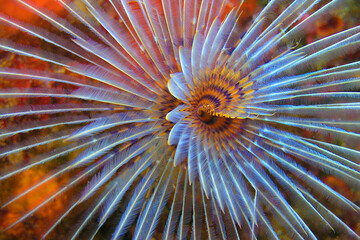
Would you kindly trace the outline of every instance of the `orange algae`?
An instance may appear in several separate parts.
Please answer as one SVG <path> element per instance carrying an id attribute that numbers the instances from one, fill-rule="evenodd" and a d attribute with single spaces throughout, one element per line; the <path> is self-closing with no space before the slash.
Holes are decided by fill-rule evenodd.
<path id="1" fill-rule="evenodd" d="M 23 10 L 16 1 L 12 0 L 0 0 L 0 5 L 2 8 L 2 13 L 4 13 L 17 19 L 22 20 L 34 21 L 39 17 L 27 11 L 23 11 Z M 43 7 L 47 9 L 56 13 L 60 13 L 63 9 L 62 5 L 58 4 L 52 0 L 35 0 L 37 1 L 33 1 L 40 7 Z M 65 0 L 66 3 L 69 0 Z"/>
<path id="2" fill-rule="evenodd" d="M 25 239 L 40 238 L 48 229 L 50 225 L 64 209 L 67 198 L 65 194 L 51 201 L 45 206 L 41 208 L 30 216 L 30 221 L 17 223 L 7 231 L 7 237 L 12 237 L 18 239 Z M 58 191 L 62 184 L 56 180 L 52 180 L 35 189 L 23 197 L 7 206 L 3 211 L 4 213 L 0 221 L 0 229 L 6 229 L 21 218 L 24 214 L 29 212 L 38 206 Z M 41 170 L 27 170 L 17 178 L 17 185 L 14 191 L 14 195 L 17 196 L 26 191 L 40 181 L 45 175 L 47 171 Z"/>
<path id="3" fill-rule="evenodd" d="M 344 29 L 344 23 L 343 19 L 339 16 L 334 15 L 327 19 L 320 19 L 316 24 L 315 29 L 316 27 L 316 32 L 319 38 L 322 38 L 336 33 Z"/>

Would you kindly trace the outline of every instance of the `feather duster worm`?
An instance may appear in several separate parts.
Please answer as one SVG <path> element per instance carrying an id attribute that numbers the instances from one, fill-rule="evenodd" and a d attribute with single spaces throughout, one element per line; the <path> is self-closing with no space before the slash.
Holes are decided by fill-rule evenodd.
<path id="1" fill-rule="evenodd" d="M 360 181 L 359 91 L 360 87 L 360 61 L 336 64 L 339 57 L 355 52 L 360 46 L 360 25 L 308 44 L 298 43 L 302 35 L 319 20 L 334 12 L 345 1 L 291 0 L 271 0 L 246 29 L 243 23 L 242 1 L 224 0 L 94 0 L 53 1 L 59 11 L 50 10 L 27 0 L 14 1 L 19 10 L 36 17 L 36 21 L 21 19 L 4 12 L 0 13 L 2 28 L 0 47 L 5 58 L 0 67 L 1 87 L 1 170 L 2 202 L 0 222 L 4 238 L 95 239 L 111 238 L 156 239 L 210 239 L 261 239 L 317 239 L 329 234 L 345 236 L 351 239 L 360 239 L 355 226 L 348 224 L 345 214 L 355 222 L 359 219 L 360 209 L 355 197 Z M 6 35 L 8 29 L 17 29 L 24 33 L 19 41 Z M 347 191 L 330 188 L 337 179 Z"/>

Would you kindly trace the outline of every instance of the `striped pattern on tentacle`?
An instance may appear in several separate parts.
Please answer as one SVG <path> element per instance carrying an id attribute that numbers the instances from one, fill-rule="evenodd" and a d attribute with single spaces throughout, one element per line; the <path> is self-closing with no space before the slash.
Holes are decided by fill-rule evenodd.
<path id="1" fill-rule="evenodd" d="M 34 59 L 47 67 L 44 71 L 34 67 L 20 68 L 11 60 L 0 64 L 0 127 L 1 184 L 6 188 L 1 195 L 0 220 L 5 237 L 19 237 L 16 229 L 30 223 L 53 207 L 53 215 L 33 238 L 96 239 L 102 238 L 167 239 L 262 239 L 316 239 L 326 232 L 340 234 L 352 239 L 360 239 L 359 233 L 338 214 L 338 208 L 360 220 L 359 203 L 328 185 L 321 176 L 329 176 L 338 179 L 354 192 L 359 194 L 360 176 L 360 100 L 360 61 L 336 65 L 330 64 L 347 54 L 358 51 L 360 44 L 360 25 L 305 45 L 294 44 L 306 33 L 308 28 L 343 4 L 340 0 L 271 0 L 245 30 L 241 26 L 245 1 L 223 0 L 107 0 L 54 1 L 62 8 L 62 13 L 54 12 L 29 0 L 13 0 L 14 4 L 26 12 L 37 16 L 39 23 L 18 19 L 0 10 L 1 29 L 18 29 L 29 41 L 24 44 L 4 37 L 0 39 L 0 49 L 15 58 Z M 35 178 L 30 183 L 18 188 L 22 190 L 8 190 L 23 178 Z M 41 194 L 40 200 L 14 213 L 18 206 Z M 75 218 L 77 223 L 69 227 L 69 221 Z M 43 193 L 50 186 L 56 186 Z"/>

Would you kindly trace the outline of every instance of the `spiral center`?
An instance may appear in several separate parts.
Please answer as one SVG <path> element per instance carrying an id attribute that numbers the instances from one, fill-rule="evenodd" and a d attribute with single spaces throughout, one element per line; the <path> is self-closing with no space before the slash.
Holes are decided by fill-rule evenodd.
<path id="1" fill-rule="evenodd" d="M 214 108 L 214 106 L 207 104 L 205 105 L 203 105 L 199 106 L 197 111 L 198 115 L 198 116 L 204 123 L 211 124 L 215 122 L 217 118 L 215 115 Z"/>

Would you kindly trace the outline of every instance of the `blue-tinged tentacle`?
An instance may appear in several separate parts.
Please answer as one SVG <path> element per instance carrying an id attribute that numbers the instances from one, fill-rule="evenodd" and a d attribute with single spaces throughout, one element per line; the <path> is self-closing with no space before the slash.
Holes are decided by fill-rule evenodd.
<path id="1" fill-rule="evenodd" d="M 281 184 L 285 187 L 288 192 L 291 192 L 291 196 L 292 196 L 298 200 L 296 201 L 300 201 L 303 203 L 296 203 L 301 205 L 302 208 L 306 208 L 306 212 L 311 211 L 311 213 L 305 213 L 311 215 L 312 218 L 316 218 L 319 220 L 318 221 L 322 222 L 322 226 L 324 226 L 334 231 L 332 227 L 328 222 L 317 210 L 304 196 L 299 189 L 299 185 L 293 180 L 287 177 L 284 171 L 283 171 L 273 162 L 266 160 L 266 158 L 262 158 L 262 164 L 269 170 L 272 175 L 278 179 Z M 259 146 L 262 150 L 267 151 L 260 146 Z"/>
<path id="2" fill-rule="evenodd" d="M 79 166 L 93 160 L 102 155 L 108 152 L 113 148 L 120 145 L 120 144 L 129 142 L 149 135 L 160 130 L 161 130 L 160 124 L 157 123 L 153 124 L 146 124 L 132 128 L 123 130 L 123 131 L 117 134 L 113 134 L 108 137 L 101 140 L 94 141 L 94 145 L 80 153 L 74 161 L 74 165 Z M 146 148 L 146 145 L 142 146 L 139 148 Z M 153 139 L 156 140 L 156 137 Z"/>
<path id="3" fill-rule="evenodd" d="M 227 14 L 226 19 L 222 22 L 221 26 L 218 30 L 216 37 L 213 40 L 211 48 L 209 52 L 209 56 L 207 60 L 207 64 L 203 67 L 206 69 L 213 69 L 217 67 L 216 62 L 219 57 L 221 52 L 225 45 L 233 29 L 234 24 L 236 20 L 236 13 L 235 9 L 232 9 L 228 15 Z"/>
<path id="4" fill-rule="evenodd" d="M 222 218 L 221 211 L 217 205 L 218 205 L 215 201 L 215 199 L 213 195 L 211 194 L 212 195 L 211 200 L 212 198 L 212 211 L 214 218 L 214 220 L 218 236 L 216 236 L 220 239 L 227 239 L 227 236 L 225 226 Z"/>
<path id="5" fill-rule="evenodd" d="M 198 165 L 197 158 L 199 153 L 198 152 L 198 148 L 197 143 L 198 145 L 196 129 L 192 129 L 190 134 L 188 144 L 189 144 L 188 148 L 187 163 L 187 170 L 189 177 L 189 183 L 191 184 L 195 184 L 195 180 L 197 179 L 198 175 Z"/>
<path id="6" fill-rule="evenodd" d="M 146 109 L 150 109 L 154 104 L 150 101 L 145 98 L 139 97 L 132 94 L 129 94 L 125 92 L 120 92 L 116 93 L 105 90 L 96 90 L 86 87 L 82 87 L 68 94 L 68 97 L 76 98 L 84 100 L 101 102 L 102 103 L 111 104 L 119 106 L 123 106 L 139 108 Z"/>
<path id="7" fill-rule="evenodd" d="M 15 80 L 23 80 L 30 79 L 45 82 L 54 83 L 58 83 L 67 84 L 78 87 L 86 87 L 98 90 L 106 90 L 116 92 L 119 90 L 114 89 L 110 89 L 108 86 L 106 87 L 103 85 L 87 83 L 81 79 L 69 76 L 69 75 L 62 74 L 50 73 L 42 71 L 38 71 L 27 69 L 26 71 L 10 68 L 0 68 L 0 76 L 3 78 Z"/>
<path id="8" fill-rule="evenodd" d="M 1 109 L 0 114 L 0 119 L 15 117 L 30 115 L 35 115 L 39 114 L 43 115 L 50 114 L 64 113 L 75 112 L 95 112 L 99 111 L 105 114 L 109 111 L 115 111 L 126 110 L 126 107 L 122 106 L 115 106 L 108 104 L 91 104 L 87 103 L 79 104 L 75 104 L 69 103 L 71 104 L 57 104 L 49 105 L 43 104 L 22 106 L 18 106 L 10 107 L 6 109 Z"/>
<path id="9" fill-rule="evenodd" d="M 212 45 L 218 33 L 221 26 L 221 21 L 217 18 L 215 18 L 215 19 L 212 23 L 210 28 L 209 29 L 208 35 L 206 35 L 203 46 L 201 54 L 200 62 L 200 66 L 199 67 L 201 76 L 204 77 L 209 70 L 207 63 L 208 62 L 211 51 Z"/>
<path id="10" fill-rule="evenodd" d="M 104 194 L 99 198 L 97 199 L 99 200 L 95 205 L 94 207 L 90 207 L 89 210 L 92 210 L 88 212 L 90 213 L 84 215 L 84 220 L 81 221 L 79 225 L 75 227 L 75 232 L 72 234 L 71 239 L 71 240 L 75 240 L 83 230 L 90 221 L 95 217 L 94 215 L 99 211 L 101 207 L 104 203 L 107 198 L 112 191 L 115 186 L 114 184 L 111 188 L 106 191 L 104 191 Z"/>
<path id="11" fill-rule="evenodd" d="M 143 111 L 128 111 L 126 112 L 121 112 L 104 117 L 95 119 L 93 119 L 93 122 L 85 126 L 74 132 L 68 140 L 75 138 L 81 138 L 90 136 L 107 129 L 112 128 L 116 126 L 132 123 L 146 123 L 155 121 L 152 112 L 147 113 Z"/>
<path id="12" fill-rule="evenodd" d="M 201 8 L 201 5 L 203 1 L 199 0 L 184 0 L 183 20 L 182 29 L 182 36 L 184 43 L 183 42 L 184 47 L 189 48 L 193 46 L 193 37 L 196 31 L 196 28 L 198 19 L 198 15 Z"/>
<path id="13" fill-rule="evenodd" d="M 211 189 L 210 193 L 213 197 L 214 195 L 216 199 L 222 211 L 223 211 L 224 207 L 224 196 L 222 193 L 222 189 L 220 185 L 219 187 L 220 181 L 221 181 L 218 173 L 215 168 L 215 164 L 214 161 L 216 161 L 215 157 L 213 153 L 212 148 L 214 148 L 212 139 L 207 139 L 206 135 L 203 139 L 203 143 L 202 147 L 204 150 L 205 156 L 207 161 L 209 178 L 210 182 L 209 182 Z"/>
<path id="14" fill-rule="evenodd" d="M 136 178 L 152 164 L 153 164 L 153 158 L 163 152 L 162 146 L 158 146 L 148 154 L 141 156 L 139 160 L 135 162 L 135 163 L 130 169 L 126 170 L 123 174 L 119 176 L 114 184 L 116 185 L 116 189 L 114 189 L 113 193 L 106 201 L 103 208 L 99 225 L 99 228 L 111 214 L 115 209 L 116 204 L 121 200 L 124 195 Z"/>
<path id="15" fill-rule="evenodd" d="M 200 69 L 200 63 L 199 59 L 201 59 L 202 48 L 204 43 L 204 36 L 202 33 L 198 32 L 196 32 L 194 36 L 193 45 L 191 49 L 191 68 L 194 84 L 194 85 L 199 86 L 201 83 L 202 78 L 201 80 L 202 75 Z"/>
<path id="16" fill-rule="evenodd" d="M 241 224 L 241 216 L 239 215 L 242 211 L 240 206 L 237 200 L 238 196 L 234 193 L 233 189 L 235 188 L 234 183 L 229 175 L 229 174 L 226 169 L 225 164 L 220 161 L 220 155 L 218 159 L 219 160 L 215 160 L 216 169 L 218 172 L 221 181 L 221 185 L 223 185 L 219 187 L 224 190 L 223 191 L 224 197 L 232 219 L 240 226 Z"/>
<path id="17" fill-rule="evenodd" d="M 188 177 L 188 175 L 185 175 L 184 188 L 182 198 L 181 215 L 179 221 L 178 229 L 177 234 L 177 239 L 181 239 L 182 240 L 187 239 L 188 234 L 191 226 L 191 216 L 192 207 L 191 188 L 189 184 Z"/>
<path id="18" fill-rule="evenodd" d="M 175 123 L 179 122 L 189 115 L 190 113 L 191 112 L 183 111 L 188 108 L 188 106 L 184 104 L 181 105 L 177 106 L 177 107 L 168 113 L 167 112 L 166 119 L 166 120 L 171 121 L 169 122 Z"/>
<path id="19" fill-rule="evenodd" d="M 276 159 L 283 168 L 290 171 L 296 175 L 299 178 L 304 181 L 310 186 L 315 189 L 321 194 L 326 195 L 328 201 L 332 202 L 337 205 L 341 204 L 343 207 L 353 211 L 359 211 L 357 206 L 353 203 L 323 183 L 317 178 L 312 174 L 311 174 L 293 160 L 290 158 L 284 155 L 284 152 L 280 152 L 277 145 L 273 145 L 271 138 L 271 142 L 267 142 L 265 146 L 261 146 L 266 148 L 268 153 Z M 261 137 L 263 135 L 258 135 Z"/>
<path id="20" fill-rule="evenodd" d="M 341 146 L 326 142 L 313 139 L 306 138 L 305 140 L 309 143 L 311 142 L 320 145 L 322 145 L 322 147 L 315 147 L 317 150 L 322 152 L 331 155 L 340 160 L 337 160 L 345 165 L 349 165 L 353 166 L 353 164 L 357 164 L 358 167 L 360 163 L 360 151 L 343 146 Z M 342 155 L 347 156 L 345 157 L 349 159 L 346 159 L 340 156 Z M 338 154 L 338 155 L 335 156 L 331 151 Z"/>
<path id="21" fill-rule="evenodd" d="M 174 234 L 175 228 L 179 219 L 179 217 L 181 213 L 182 197 L 182 193 L 184 186 L 185 186 L 183 182 L 184 178 L 183 169 L 180 168 L 176 183 L 176 184 L 173 196 L 173 201 L 172 201 L 170 210 L 163 233 L 163 237 L 162 238 L 163 240 L 172 239 L 174 238 Z"/>
<path id="22" fill-rule="evenodd" d="M 3 180 L 12 176 L 16 174 L 18 174 L 27 170 L 35 166 L 41 165 L 60 157 L 65 156 L 73 152 L 77 151 L 90 145 L 93 144 L 93 140 L 91 139 L 86 142 L 79 143 L 75 144 L 70 144 L 64 147 L 55 149 L 55 150 L 48 153 L 41 154 L 34 158 L 26 165 L 22 167 L 15 166 L 15 169 L 10 168 L 9 170 L 1 172 L 0 180 Z M 20 196 L 13 200 L 14 201 L 20 197 Z M 23 193 L 25 194 L 28 192 L 26 191 Z M 8 204 L 4 204 L 5 207 Z"/>
<path id="23" fill-rule="evenodd" d="M 191 183 L 192 187 L 192 224 L 191 239 L 201 239 L 202 230 L 202 226 L 204 219 L 203 220 L 204 215 L 201 201 L 198 201 L 202 198 L 201 193 L 199 190 L 201 187 L 199 181 L 195 181 L 195 180 Z"/>
<path id="24" fill-rule="evenodd" d="M 253 154 L 251 150 L 243 146 L 248 152 L 248 154 L 243 154 L 237 151 L 240 157 L 247 162 L 242 163 L 241 159 L 239 159 L 239 169 L 242 173 L 253 185 L 257 190 L 260 195 L 275 211 L 274 213 L 279 214 L 280 219 L 284 219 L 283 224 L 287 225 L 286 229 L 293 234 L 298 235 L 299 238 L 303 234 L 308 235 L 304 228 L 304 224 L 292 207 L 288 204 L 286 200 L 275 186 L 273 182 L 263 170 L 262 168 L 250 163 L 256 160 L 256 155 Z M 276 200 L 276 206 L 272 203 Z M 239 141 L 238 143 L 242 145 Z"/>
<path id="25" fill-rule="evenodd" d="M 137 80 L 141 78 L 136 76 L 131 76 L 131 78 L 126 75 L 114 74 L 108 70 L 104 70 L 95 66 L 89 65 L 76 64 L 72 64 L 72 65 L 69 69 L 70 71 L 86 76 L 95 80 L 109 85 L 120 90 L 128 92 L 137 96 L 145 98 L 153 102 L 157 96 L 158 98 L 158 90 L 153 88 L 150 83 L 148 83 L 142 80 Z M 121 64 L 124 65 L 124 63 Z"/>
<path id="26" fill-rule="evenodd" d="M 141 181 L 136 188 L 132 197 L 129 202 L 123 215 L 122 216 L 120 221 L 115 231 L 112 236 L 112 239 L 117 239 L 124 235 L 132 222 L 134 221 L 136 216 L 139 212 L 145 197 L 146 192 L 150 188 L 152 183 L 157 179 L 159 175 L 173 164 L 171 160 L 167 162 L 169 163 L 165 164 L 163 162 L 165 158 L 163 156 L 159 162 L 155 164 L 151 170 L 146 175 Z M 102 220 L 104 215 L 103 214 Z"/>
<path id="27" fill-rule="evenodd" d="M 12 52 L 17 54 L 22 55 L 29 57 L 33 57 L 40 60 L 51 63 L 61 66 L 65 67 L 69 67 L 68 63 L 71 61 L 66 57 L 52 53 L 42 50 L 37 49 L 33 47 L 16 44 L 12 42 L 10 42 L 5 39 L 0 39 L 0 49 L 3 50 Z"/>
<path id="28" fill-rule="evenodd" d="M 29 149 L 37 147 L 58 141 L 62 141 L 66 139 L 70 136 L 71 132 L 70 128 L 65 130 L 61 130 L 51 135 L 46 136 L 42 136 L 34 139 L 28 140 L 24 140 L 11 146 L 8 145 L 0 149 L 0 157 L 4 157 L 5 156 L 23 151 Z"/>
<path id="29" fill-rule="evenodd" d="M 305 189 L 304 188 L 300 188 L 304 195 L 305 196 L 309 199 L 309 201 L 313 202 L 313 205 L 316 205 L 318 211 L 329 221 L 331 225 L 335 226 L 339 231 L 344 232 L 350 237 L 354 239 L 360 239 L 360 237 L 348 226 L 332 212 L 317 200 Z"/>
<path id="30" fill-rule="evenodd" d="M 182 163 L 187 159 L 189 150 L 189 140 L 193 129 L 188 125 L 187 124 L 183 130 L 182 129 L 181 135 L 177 144 L 177 147 L 175 152 L 174 161 L 174 165 L 177 166 Z"/>
<path id="31" fill-rule="evenodd" d="M 95 121 L 101 119 L 101 117 L 97 117 L 95 116 L 92 118 L 81 116 L 70 116 L 72 117 L 66 116 L 68 117 L 59 117 L 52 119 L 46 120 L 39 122 L 38 120 L 30 121 L 24 124 L 25 125 L 11 127 L 11 126 L 6 129 L 1 129 L 0 132 L 0 139 L 5 138 L 12 136 L 16 134 L 29 132 L 32 131 L 55 127 L 65 125 L 70 125 L 84 124 Z"/>
<path id="32" fill-rule="evenodd" d="M 185 77 L 183 73 L 175 73 L 177 74 L 172 74 L 170 79 L 167 85 L 169 90 L 173 96 L 182 101 L 190 105 L 189 99 L 191 99 L 191 89 L 189 83 Z"/>
<path id="33" fill-rule="evenodd" d="M 164 171 L 153 193 L 144 210 L 140 216 L 138 220 L 136 230 L 135 228 L 134 238 L 139 239 L 151 239 L 151 238 L 158 223 L 160 215 L 171 193 L 171 186 L 173 178 L 177 175 L 172 173 L 179 171 L 173 167 L 171 167 L 165 171 Z"/>
<path id="34" fill-rule="evenodd" d="M 166 23 L 165 14 L 162 10 L 162 4 L 161 0 L 144 0 L 143 3 L 150 22 L 151 26 L 154 36 L 154 41 L 158 44 L 161 55 L 164 58 L 166 66 L 170 69 L 171 72 L 178 72 L 179 70 L 178 61 L 177 63 L 175 55 L 174 50 L 176 50 L 172 45 L 171 40 L 170 33 Z"/>
<path id="35" fill-rule="evenodd" d="M 182 47 L 180 47 L 179 50 L 179 54 L 182 71 L 184 80 L 182 80 L 187 86 L 186 85 L 187 91 L 187 93 L 193 93 L 195 85 L 193 77 L 192 68 L 191 52 L 188 48 Z M 173 74 L 172 77 L 174 76 Z"/>
<path id="36" fill-rule="evenodd" d="M 189 126 L 189 121 L 186 119 L 182 120 L 181 120 L 174 125 L 169 134 L 168 140 L 168 144 L 171 145 L 178 144 L 179 141 L 183 134 L 182 134 L 184 130 L 189 129 L 188 124 Z"/>
<path id="37" fill-rule="evenodd" d="M 75 178 L 62 188 L 56 192 L 40 204 L 30 211 L 22 216 L 22 217 L 15 222 L 10 225 L 10 226 L 6 228 L 9 229 L 21 222 L 32 215 L 38 210 L 44 206 L 49 203 L 54 199 L 68 190 L 73 187 L 89 175 L 94 173 L 110 159 L 114 157 L 115 153 L 111 153 L 103 157 L 102 161 L 101 161 L 85 170 Z M 10 201 L 4 205 L 2 206 L 4 207 L 10 204 L 19 198 L 23 196 L 48 181 L 53 179 L 59 175 L 62 174 L 72 168 L 71 164 L 70 166 L 66 167 L 52 175 L 51 175 L 26 191 L 20 195 Z M 72 209 L 72 206 L 69 208 Z M 65 215 L 68 213 L 67 211 Z M 62 217 L 61 215 L 60 220 Z M 50 231 L 52 228 L 51 226 Z"/>
<path id="38" fill-rule="evenodd" d="M 111 36 L 110 42 L 114 42 L 111 46 L 110 44 L 112 50 L 116 55 L 120 55 L 120 57 L 125 58 L 129 65 L 129 67 L 133 64 L 133 71 L 131 68 L 125 69 L 125 73 L 130 75 L 134 75 L 138 82 L 142 78 L 136 77 L 134 70 L 137 70 L 139 64 L 140 68 L 141 66 L 140 72 L 148 74 L 155 83 L 153 87 L 155 87 L 160 81 L 161 83 L 163 77 L 159 75 L 158 70 L 153 68 L 151 64 L 154 61 L 145 53 L 143 53 L 143 46 L 141 46 L 137 49 L 133 43 L 134 39 L 129 33 L 125 31 L 121 31 L 117 26 L 113 19 L 109 18 L 105 12 L 98 6 L 96 6 L 95 2 L 83 1 L 88 5 L 89 9 L 92 14 L 97 20 L 108 32 L 105 36 Z M 80 39 L 80 43 L 87 44 L 88 46 L 88 42 Z M 98 50 L 97 53 L 106 58 L 106 56 Z M 116 45 L 121 45 L 120 51 Z M 90 51 L 92 51 L 91 48 L 86 48 Z M 103 38 L 102 34 L 99 36 Z M 122 67 L 122 64 L 118 65 Z M 127 66 L 125 64 L 123 67 Z M 145 79 L 141 80 L 144 81 Z"/>
<path id="39" fill-rule="evenodd" d="M 291 39 L 295 39 L 299 37 L 305 33 L 306 31 L 305 29 L 314 24 L 317 20 L 322 18 L 325 15 L 331 13 L 335 10 L 340 8 L 342 3 L 344 3 L 340 0 L 331 0 L 323 6 L 318 9 L 303 20 L 299 22 L 298 23 L 298 24 L 287 31 L 282 38 L 282 41 L 285 43 L 291 40 Z"/>
<path id="40" fill-rule="evenodd" d="M 152 61 L 164 77 L 168 76 L 168 72 L 166 69 L 164 62 L 164 58 L 160 52 L 154 39 L 154 35 L 149 21 L 146 14 L 143 4 L 135 1 L 122 0 L 121 1 L 128 16 L 145 50 L 149 55 Z M 157 80 L 161 81 L 164 79 L 160 78 Z"/>
<path id="41" fill-rule="evenodd" d="M 209 201 L 211 201 L 205 194 L 203 190 L 203 188 L 201 188 L 202 198 L 202 203 L 204 210 L 206 226 L 206 231 L 208 235 L 208 239 L 212 240 L 215 239 L 216 239 L 215 232 L 215 228 L 213 221 L 211 209 L 211 204 L 213 204 Z"/>
<path id="42" fill-rule="evenodd" d="M 229 152 L 229 156 L 226 158 L 223 152 L 221 153 L 222 157 L 221 159 L 223 160 L 225 165 L 226 165 L 227 171 L 237 191 L 237 196 L 236 200 L 240 201 L 239 202 L 239 206 L 241 209 L 241 211 L 245 220 L 249 227 L 254 224 L 257 225 L 257 218 L 256 214 L 253 210 L 252 212 L 253 201 L 251 198 L 250 193 L 245 183 L 245 181 L 242 175 L 238 170 L 237 165 L 238 165 L 234 155 L 228 150 L 231 150 L 227 147 L 225 147 L 224 151 L 228 151 Z M 233 159 L 229 163 L 230 159 Z"/>
<path id="43" fill-rule="evenodd" d="M 265 152 L 259 150 L 263 150 L 266 152 L 268 151 L 262 147 L 258 144 L 253 142 L 245 137 L 242 137 L 253 144 L 252 146 L 256 145 L 257 146 L 252 148 L 253 154 L 260 160 L 263 166 L 267 168 L 272 175 L 278 179 L 280 183 L 284 186 L 287 191 L 287 193 L 291 192 L 290 195 L 297 198 L 297 201 L 302 200 L 302 206 L 305 206 L 307 210 L 312 212 L 312 217 L 318 217 L 319 221 L 323 222 L 323 225 L 333 230 L 334 230 L 328 222 L 318 212 L 307 200 L 298 189 L 298 184 L 293 182 L 290 178 L 288 178 L 282 170 L 273 162 L 269 161 L 267 157 L 262 155 Z M 305 230 L 312 235 L 310 228 Z M 308 227 L 304 224 L 305 228 Z M 259 149 L 255 148 L 259 146 Z M 311 236 L 314 237 L 316 236 Z"/>
<path id="44" fill-rule="evenodd" d="M 306 142 L 297 138 L 296 136 L 292 136 L 287 133 L 287 138 L 282 137 L 283 133 L 269 130 L 261 134 L 265 137 L 274 141 L 274 143 L 281 144 L 288 149 L 284 152 L 291 152 L 295 155 L 300 157 L 305 161 L 313 165 L 317 166 L 327 172 L 331 172 L 332 174 L 337 175 L 350 184 L 354 184 L 354 186 L 359 186 L 360 183 L 359 178 L 360 171 L 356 170 L 346 166 L 337 161 L 335 161 L 306 146 Z"/>
<path id="45" fill-rule="evenodd" d="M 84 193 L 80 199 L 79 198 L 80 202 L 84 201 L 97 191 L 97 189 L 107 182 L 109 178 L 113 176 L 118 169 L 132 159 L 133 159 L 140 155 L 144 152 L 154 147 L 159 142 L 155 140 L 157 139 L 148 141 L 148 138 L 144 138 L 143 140 L 140 140 L 131 145 L 130 147 L 123 150 L 118 154 L 114 160 L 105 165 L 101 172 L 92 179 L 84 189 Z M 149 158 L 147 155 L 143 155 L 136 163 L 137 168 L 140 170 L 144 169 L 144 165 L 147 166 Z M 140 160 L 146 160 L 143 162 Z M 137 175 L 134 173 L 135 177 Z M 143 143 L 146 142 L 146 144 Z"/>
<path id="46" fill-rule="evenodd" d="M 231 217 L 230 211 L 224 213 L 224 222 L 228 239 L 234 239 L 240 240 L 239 232 L 237 229 L 237 224 L 232 216 Z"/>

